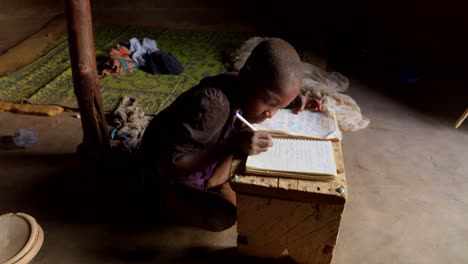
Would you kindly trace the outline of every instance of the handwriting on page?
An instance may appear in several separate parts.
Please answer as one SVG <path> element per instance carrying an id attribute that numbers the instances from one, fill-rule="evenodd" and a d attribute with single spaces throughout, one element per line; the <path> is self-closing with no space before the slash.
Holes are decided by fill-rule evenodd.
<path id="1" fill-rule="evenodd" d="M 272 118 L 260 124 L 254 125 L 257 129 L 269 131 L 283 131 L 293 135 L 310 136 L 308 137 L 322 138 L 336 131 L 337 135 L 331 135 L 331 137 L 341 137 L 336 130 L 334 119 L 325 115 L 326 114 L 309 111 L 305 111 L 299 114 L 294 114 L 290 109 L 282 109 Z"/>
<path id="2" fill-rule="evenodd" d="M 251 156 L 248 158 L 246 166 L 252 168 L 276 171 L 293 172 L 309 174 L 336 174 L 336 162 L 335 164 L 333 149 L 330 141 L 305 140 L 291 139 L 275 138 L 273 147 L 266 152 L 255 156 Z"/>

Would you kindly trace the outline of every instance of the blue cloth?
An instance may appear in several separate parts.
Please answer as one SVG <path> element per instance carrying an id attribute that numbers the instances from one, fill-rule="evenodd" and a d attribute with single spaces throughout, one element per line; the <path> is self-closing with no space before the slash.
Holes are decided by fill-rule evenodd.
<path id="1" fill-rule="evenodd" d="M 179 74 L 183 72 L 184 68 L 182 64 L 171 54 L 168 54 L 161 50 L 159 50 L 146 56 L 146 63 L 143 69 L 146 71 L 155 75 L 166 74 Z"/>

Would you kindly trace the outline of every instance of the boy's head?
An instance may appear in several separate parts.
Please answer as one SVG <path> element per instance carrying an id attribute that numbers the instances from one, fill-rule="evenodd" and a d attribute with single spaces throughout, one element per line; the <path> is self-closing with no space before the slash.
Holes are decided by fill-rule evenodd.
<path id="1" fill-rule="evenodd" d="M 271 38 L 262 42 L 255 47 L 239 74 L 241 85 L 245 95 L 244 101 L 242 107 L 243 116 L 249 121 L 255 123 L 260 123 L 269 118 L 273 117 L 278 110 L 287 106 L 294 100 L 299 93 L 303 77 L 303 65 L 296 51 L 290 44 L 283 40 L 276 38 Z"/>

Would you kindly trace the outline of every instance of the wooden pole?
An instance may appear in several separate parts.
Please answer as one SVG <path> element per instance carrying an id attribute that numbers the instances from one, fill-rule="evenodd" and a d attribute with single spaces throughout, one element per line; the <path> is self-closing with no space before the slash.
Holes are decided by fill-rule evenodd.
<path id="1" fill-rule="evenodd" d="M 464 121 L 468 116 L 468 107 L 465 111 L 460 117 L 457 121 L 455 125 L 455 128 L 458 128 Z"/>
<path id="2" fill-rule="evenodd" d="M 90 0 L 65 0 L 66 4 L 68 39 L 72 70 L 74 90 L 78 103 L 81 119 L 83 131 L 83 141 L 79 148 L 79 152 L 96 159 L 101 159 L 104 152 L 110 148 L 110 143 L 108 135 L 108 131 L 104 115 L 104 110 L 102 106 L 102 97 L 99 88 L 99 83 L 96 64 L 90 4 Z"/>

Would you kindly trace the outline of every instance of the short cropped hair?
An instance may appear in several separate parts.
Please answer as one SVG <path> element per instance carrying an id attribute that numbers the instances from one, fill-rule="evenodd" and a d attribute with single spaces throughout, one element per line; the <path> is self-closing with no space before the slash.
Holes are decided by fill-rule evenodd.
<path id="1" fill-rule="evenodd" d="M 269 38 L 259 43 L 253 50 L 240 72 L 242 74 L 248 71 L 254 75 L 256 79 L 260 79 L 260 81 L 272 86 L 273 90 L 275 86 L 287 84 L 300 87 L 303 77 L 303 65 L 298 54 L 291 44 L 279 38 Z M 280 87 L 276 87 L 277 90 Z"/>

